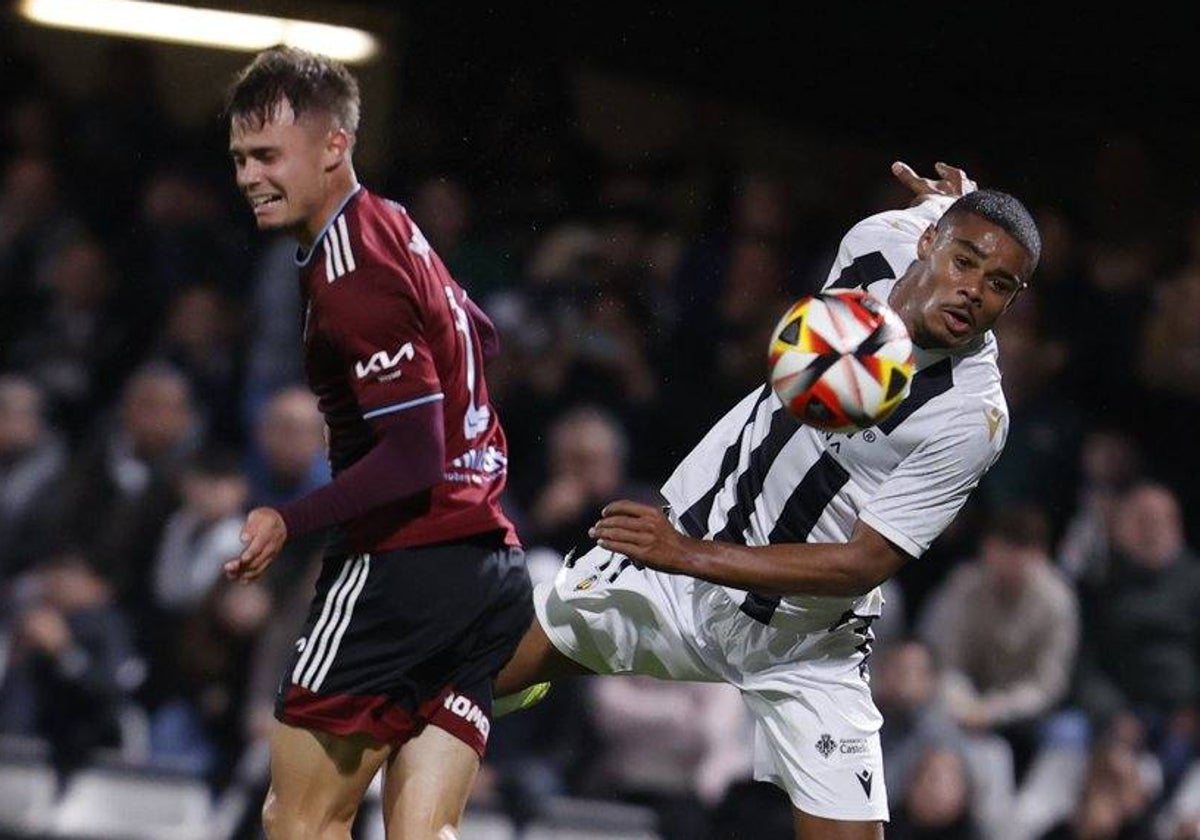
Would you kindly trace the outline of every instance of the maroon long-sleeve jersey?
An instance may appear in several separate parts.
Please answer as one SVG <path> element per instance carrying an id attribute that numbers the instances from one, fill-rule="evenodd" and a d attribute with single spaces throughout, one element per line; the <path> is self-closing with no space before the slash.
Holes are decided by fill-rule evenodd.
<path id="1" fill-rule="evenodd" d="M 442 400 L 446 459 L 443 478 L 429 490 L 375 509 L 343 525 L 344 548 L 357 553 L 437 543 L 499 530 L 510 545 L 518 544 L 515 530 L 498 503 L 508 472 L 505 434 L 489 401 L 484 374 L 485 348 L 496 346 L 495 328 L 469 300 L 402 206 L 359 188 L 347 199 L 309 252 L 297 254 L 304 314 L 305 370 L 329 429 L 329 457 L 335 476 L 364 456 L 378 441 L 371 420 Z M 404 470 L 405 464 L 398 460 L 394 468 Z"/>

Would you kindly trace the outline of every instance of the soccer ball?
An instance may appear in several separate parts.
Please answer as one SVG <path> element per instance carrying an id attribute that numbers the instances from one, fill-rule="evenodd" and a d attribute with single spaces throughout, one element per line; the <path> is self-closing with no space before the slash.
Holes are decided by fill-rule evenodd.
<path id="1" fill-rule="evenodd" d="M 845 433 L 873 426 L 887 417 L 908 395 L 914 370 L 912 345 L 908 332 L 898 315 L 881 300 L 860 289 L 830 289 L 802 299 L 791 306 L 776 326 L 769 347 L 770 382 L 778 398 L 803 423 L 830 432 Z"/>

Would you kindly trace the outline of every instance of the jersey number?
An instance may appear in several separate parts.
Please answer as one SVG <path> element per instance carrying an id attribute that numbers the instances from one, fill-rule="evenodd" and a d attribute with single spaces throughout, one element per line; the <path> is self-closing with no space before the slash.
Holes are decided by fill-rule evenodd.
<path id="1" fill-rule="evenodd" d="M 463 422 L 463 432 L 466 440 L 474 439 L 486 430 L 490 421 L 490 408 L 485 405 L 479 407 L 476 403 L 476 376 L 472 334 L 468 315 L 456 299 L 453 288 L 444 285 L 444 291 L 455 321 L 456 330 L 463 336 L 466 371 L 466 384 L 468 392 L 468 403 Z"/>

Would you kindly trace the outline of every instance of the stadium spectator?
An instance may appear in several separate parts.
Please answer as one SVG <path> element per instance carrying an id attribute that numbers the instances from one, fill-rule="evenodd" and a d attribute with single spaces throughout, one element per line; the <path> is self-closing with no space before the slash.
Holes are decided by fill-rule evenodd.
<path id="1" fill-rule="evenodd" d="M 249 281 L 252 290 L 246 327 L 244 354 L 245 381 L 239 405 L 242 425 L 247 429 L 257 429 L 266 404 L 275 393 L 288 386 L 303 386 L 304 376 L 302 361 L 294 350 L 302 343 L 302 318 L 279 317 L 279 313 L 300 313 L 302 307 L 298 288 L 294 242 L 285 236 L 272 237 L 259 249 Z"/>
<path id="2" fill-rule="evenodd" d="M 247 468 L 250 482 L 250 497 L 254 505 L 280 505 L 299 497 L 328 481 L 329 469 L 326 453 L 324 420 L 313 394 L 302 386 L 287 386 L 272 394 L 257 425 L 250 447 L 250 456 Z"/>
<path id="3" fill-rule="evenodd" d="M 1144 408 L 1145 415 L 1160 418 L 1191 417 L 1200 407 L 1200 339 L 1194 326 L 1200 318 L 1200 260 L 1193 254 L 1191 263 L 1157 289 L 1140 335 L 1140 347 L 1137 352 L 1140 381 L 1150 392 Z M 1200 496 L 1200 474 L 1188 460 L 1179 458 L 1178 445 L 1171 435 L 1150 435 L 1146 444 L 1147 455 L 1157 475 L 1185 497 L 1194 499 Z M 1193 505 L 1184 509 L 1186 531 L 1195 538 L 1200 536 L 1200 511 Z"/>
<path id="4" fill-rule="evenodd" d="M 126 381 L 116 412 L 89 428 L 90 436 L 74 462 L 64 490 L 63 507 L 66 513 L 63 525 L 66 534 L 88 548 L 96 568 L 113 587 L 119 602 L 131 611 L 129 616 L 141 626 L 142 612 L 149 606 L 153 560 L 164 522 L 176 505 L 175 478 L 178 467 L 200 441 L 188 384 L 179 372 L 158 362 L 144 366 Z"/>
<path id="5" fill-rule="evenodd" d="M 62 438 L 46 419 L 43 391 L 32 380 L 16 375 L 0 375 L 0 583 L 6 581 L 49 552 L 59 529 L 58 508 L 55 496 L 68 463 L 68 451 Z"/>
<path id="6" fill-rule="evenodd" d="M 1058 547 L 1057 563 L 1063 571 L 1077 586 L 1090 587 L 1098 584 L 1108 573 L 1112 525 L 1121 496 L 1143 473 L 1143 458 L 1137 442 L 1132 436 L 1113 428 L 1093 425 L 1080 446 L 1080 480 L 1074 514 L 1068 521 Z"/>
<path id="7" fill-rule="evenodd" d="M 707 421 L 719 414 L 722 407 L 762 378 L 764 347 L 768 346 L 771 333 L 793 299 L 789 286 L 787 253 L 775 239 L 749 235 L 735 238 L 721 247 L 721 258 L 708 269 L 682 263 L 678 284 L 685 290 L 696 284 L 698 296 L 703 294 L 705 273 L 716 270 L 714 300 L 697 310 L 697 300 L 687 297 L 673 341 L 691 350 L 674 358 L 670 388 L 664 399 L 668 404 L 686 394 L 692 409 L 669 421 L 677 435 L 692 439 L 702 434 Z"/>
<path id="8" fill-rule="evenodd" d="M 1058 706 L 1068 691 L 1080 639 L 1079 610 L 1075 593 L 1051 563 L 1049 529 L 1046 515 L 1037 507 L 1010 507 L 997 510 L 982 532 L 978 559 L 957 567 L 925 606 L 919 633 L 934 652 L 942 669 L 941 688 L 947 710 L 959 725 L 970 731 L 992 731 L 1004 736 L 1012 747 L 1018 783 L 1038 747 L 1040 721 Z"/>
<path id="9" fill-rule="evenodd" d="M 138 301 L 139 309 L 152 317 L 166 312 L 180 294 L 196 286 L 212 289 L 226 299 L 240 303 L 243 290 L 245 238 L 242 232 L 228 225 L 226 208 L 203 169 L 185 158 L 162 160 L 141 187 L 139 211 L 139 234 L 129 246 L 136 260 L 137 269 L 143 280 Z"/>
<path id="10" fill-rule="evenodd" d="M 228 446 L 242 445 L 243 431 L 238 413 L 229 409 L 238 404 L 242 388 L 241 325 L 232 301 L 215 286 L 197 283 L 181 289 L 171 297 L 165 313 L 165 324 L 151 352 L 153 358 L 160 359 L 173 366 L 187 378 L 206 440 Z"/>
<path id="11" fill-rule="evenodd" d="M 61 171 L 55 162 L 45 156 L 46 150 L 25 151 L 5 161 L 3 181 L 0 185 L 0 288 L 3 292 L 6 305 L 0 313 L 0 352 L 5 362 L 10 362 L 11 343 L 46 306 L 49 290 L 42 285 L 48 267 L 66 243 L 81 234 L 80 221 L 68 210 L 69 194 L 63 195 Z"/>
<path id="12" fill-rule="evenodd" d="M 182 504 L 166 521 L 154 568 L 155 605 L 165 613 L 191 613 L 221 578 L 223 564 L 240 550 L 240 524 L 246 510 L 248 489 L 239 458 L 231 451 L 210 448 L 198 452 L 190 458 L 182 469 L 179 481 Z"/>
<path id="13" fill-rule="evenodd" d="M 81 235 L 62 245 L 48 257 L 38 283 L 46 295 L 46 306 L 25 321 L 9 347 L 9 359 L 14 367 L 27 373 L 42 385 L 57 417 L 73 443 L 81 441 L 96 413 L 114 394 L 113 386 L 129 368 L 128 354 L 131 326 L 107 247 L 99 240 Z"/>
<path id="14" fill-rule="evenodd" d="M 937 693 L 937 673 L 930 648 L 917 640 L 900 642 L 877 655 L 873 668 L 872 691 L 884 719 L 881 735 L 889 800 L 891 807 L 899 807 L 907 796 L 922 757 L 933 749 L 962 750 L 966 736 L 941 703 Z"/>
<path id="15" fill-rule="evenodd" d="M 922 754 L 914 771 L 911 783 L 903 800 L 888 827 L 888 837 L 904 840 L 978 840 L 981 836 L 971 811 L 971 782 L 966 763 L 961 753 L 951 749 L 935 747 Z"/>
<path id="16" fill-rule="evenodd" d="M 592 771 L 583 791 L 591 795 L 615 796 L 626 801 L 652 807 L 659 816 L 659 832 L 665 840 L 688 840 L 703 836 L 713 807 L 724 797 L 731 783 L 751 776 L 751 725 L 737 690 L 725 684 L 668 682 L 646 677 L 634 676 L 618 680 L 589 680 L 586 686 L 586 699 L 598 738 L 597 749 L 591 760 Z"/>
<path id="17" fill-rule="evenodd" d="M 13 584 L 4 611 L 10 623 L 12 653 L 8 667 L 0 676 L 0 731 L 42 737 L 50 743 L 54 760 L 60 772 L 67 773 L 95 757 L 96 749 L 122 747 L 122 711 L 143 679 L 146 667 L 135 651 L 126 619 L 113 601 L 111 588 L 90 566 L 84 555 L 70 549 L 42 559 Z"/>
<path id="18" fill-rule="evenodd" d="M 1150 840 L 1155 837 L 1151 811 L 1155 796 L 1154 785 L 1148 780 L 1140 762 L 1137 746 L 1121 735 L 1118 727 L 1099 740 L 1090 752 L 1082 786 L 1073 812 L 1067 819 L 1056 824 L 1043 835 L 1041 840 Z"/>
<path id="19" fill-rule="evenodd" d="M 1163 396 L 1162 405 L 1163 410 L 1186 411 L 1200 405 L 1200 340 L 1192 327 L 1200 316 L 1200 264 L 1193 266 L 1166 282 L 1158 289 L 1145 323 L 1139 350 L 1139 371 L 1142 382 Z"/>
<path id="20" fill-rule="evenodd" d="M 1171 490 L 1159 484 L 1144 482 L 1134 485 L 1120 498 L 1112 524 L 1111 554 L 1105 578 L 1083 591 L 1083 644 L 1077 702 L 1102 729 L 1118 716 L 1132 715 L 1144 729 L 1146 743 L 1161 761 L 1168 791 L 1179 780 L 1188 763 L 1196 756 L 1197 704 L 1200 697 L 1200 664 L 1195 653 L 1200 645 L 1200 564 L 1185 542 L 1178 499 Z"/>
<path id="21" fill-rule="evenodd" d="M 1042 298 L 1031 295 L 1016 302 L 996 329 L 1005 394 L 1012 420 L 1005 457 L 998 461 L 981 483 L 979 494 L 987 509 L 997 509 L 1013 505 L 1039 505 L 1046 513 L 1051 538 L 1056 537 L 1073 507 L 1078 479 L 1077 470 L 1082 421 L 1077 404 L 1065 397 L 1061 383 L 1068 357 L 1066 344 L 1045 330 Z"/>
<path id="22" fill-rule="evenodd" d="M 427 238 L 443 259 L 451 273 L 477 301 L 483 302 L 494 292 L 508 287 L 512 282 L 512 255 L 484 239 L 478 232 L 474 198 L 461 181 L 453 176 L 428 177 L 417 185 L 408 204 L 410 211 L 420 222 Z"/>
<path id="23" fill-rule="evenodd" d="M 216 792 L 228 784 L 244 747 L 243 710 L 255 644 L 273 614 L 275 602 L 268 588 L 260 583 L 242 585 L 220 578 L 207 591 L 199 604 L 160 627 L 162 656 L 157 657 L 152 683 L 146 686 L 147 704 L 151 709 L 150 721 L 151 761 L 164 766 L 187 770 L 205 778 Z"/>
<path id="24" fill-rule="evenodd" d="M 295 500 L 326 484 L 330 478 L 330 466 L 325 443 L 325 422 L 312 393 L 301 385 L 284 386 L 269 397 L 256 424 L 248 446 L 246 469 L 249 485 L 249 507 L 278 506 Z M 284 562 L 273 564 L 266 577 L 266 583 L 277 596 L 286 599 L 291 588 L 308 573 L 310 557 L 321 550 L 327 534 L 318 532 L 292 540 L 283 549 Z"/>
<path id="25" fill-rule="evenodd" d="M 627 474 L 629 441 L 624 430 L 614 416 L 594 406 L 582 406 L 569 411 L 553 421 L 549 429 L 547 459 L 550 465 L 541 492 L 531 501 L 525 522 L 526 540 L 532 545 L 549 546 L 562 555 L 587 541 L 587 532 L 604 504 L 622 496 L 630 496 L 649 501 L 658 497 L 653 487 L 631 482 Z"/>

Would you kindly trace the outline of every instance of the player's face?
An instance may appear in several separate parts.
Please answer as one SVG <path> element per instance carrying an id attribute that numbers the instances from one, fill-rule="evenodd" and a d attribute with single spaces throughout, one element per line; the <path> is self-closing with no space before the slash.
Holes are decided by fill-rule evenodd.
<path id="1" fill-rule="evenodd" d="M 331 133 L 318 117 L 297 119 L 287 99 L 280 102 L 271 120 L 259 125 L 247 120 L 235 118 L 231 124 L 230 151 L 235 167 L 238 186 L 249 202 L 260 230 L 285 230 L 311 238 L 324 224 L 330 153 L 329 144 Z"/>
<path id="2" fill-rule="evenodd" d="M 1025 286 L 1032 271 L 1031 256 L 1017 241 L 1000 227 L 976 215 L 963 213 L 940 231 L 930 227 L 918 242 L 918 256 L 924 265 L 900 310 L 916 344 L 921 347 L 951 349 L 965 345 L 989 330 Z"/>

